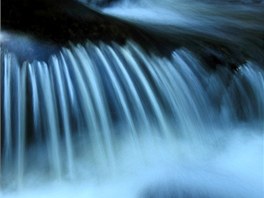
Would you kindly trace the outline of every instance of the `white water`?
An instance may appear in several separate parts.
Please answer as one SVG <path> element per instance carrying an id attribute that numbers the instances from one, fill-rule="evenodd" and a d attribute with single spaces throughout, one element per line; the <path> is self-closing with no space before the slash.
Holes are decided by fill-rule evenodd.
<path id="1" fill-rule="evenodd" d="M 250 59 L 233 72 L 223 66 L 213 71 L 207 69 L 201 62 L 198 56 L 183 48 L 175 50 L 166 58 L 147 53 L 136 44 L 129 41 L 125 46 L 87 43 L 62 50 L 45 62 L 36 61 L 19 64 L 14 55 L 3 51 L 1 66 L 1 108 L 2 118 L 1 183 L 0 197 L 14 198 L 53 197 L 105 197 L 146 198 L 191 197 L 260 198 L 264 196 L 264 75 L 263 66 Z M 248 50 L 260 49 L 252 52 L 256 57 L 264 55 L 259 36 L 263 31 L 263 7 L 225 4 L 206 4 L 195 1 L 169 0 L 162 1 L 154 0 L 150 1 L 142 0 L 134 2 L 128 1 L 101 10 L 104 12 L 121 18 L 135 24 L 140 28 L 164 34 L 173 38 L 175 32 L 212 37 Z M 14 34 L 1 38 L 16 42 Z M 25 39 L 25 45 L 30 45 L 30 39 Z"/>
<path id="2" fill-rule="evenodd" d="M 264 4 L 246 4 L 218 1 L 186 0 L 165 0 L 161 1 L 157 0 L 141 0 L 135 1 L 125 0 L 121 0 L 116 3 L 105 8 L 97 8 L 103 12 L 103 13 L 111 15 L 127 21 L 136 25 L 140 28 L 145 30 L 154 32 L 159 35 L 166 35 L 165 37 L 173 39 L 171 40 L 179 39 L 182 33 L 184 35 L 188 35 L 206 37 L 209 39 L 219 40 L 241 46 L 240 48 L 254 44 L 254 47 L 263 46 L 263 40 L 259 36 L 264 32 Z M 264 52 L 258 52 L 262 54 Z"/>
<path id="3" fill-rule="evenodd" d="M 202 152 L 196 148 L 194 154 L 192 145 L 184 142 L 173 141 L 174 146 L 168 145 L 168 143 L 160 142 L 157 148 L 145 143 L 143 148 L 146 156 L 144 159 L 132 153 L 130 147 L 124 146 L 120 155 L 118 169 L 118 173 L 113 177 L 105 176 L 99 179 L 92 176 L 80 178 L 78 180 L 42 183 L 33 178 L 30 184 L 22 190 L 13 192 L 8 192 L 2 193 L 3 197 L 24 197 L 28 198 L 39 197 L 62 197 L 69 198 L 75 196 L 82 198 L 87 197 L 97 197 L 101 198 L 114 197 L 148 197 L 147 194 L 162 195 L 159 197 L 166 197 L 166 195 L 171 195 L 192 194 L 192 197 L 198 197 L 198 195 L 212 197 L 254 197 L 258 198 L 262 197 L 263 189 L 263 175 L 260 174 L 263 169 L 263 163 L 260 158 L 263 154 L 260 148 L 264 145 L 259 136 L 249 136 L 242 138 L 238 135 L 245 129 L 235 131 L 229 130 L 230 133 L 235 133 L 236 135 L 227 137 L 232 139 L 224 149 L 219 152 L 220 149 L 209 147 L 212 151 Z"/>
<path id="4" fill-rule="evenodd" d="M 74 46 L 70 49 L 63 49 L 60 54 L 51 58 L 48 63 L 38 62 L 18 64 L 15 57 L 7 53 L 3 57 L 2 73 L 3 93 L 2 97 L 4 130 L 2 155 L 3 163 L 1 196 L 6 197 L 128 197 L 198 197 L 261 197 L 263 192 L 263 160 L 264 147 L 263 142 L 264 94 L 264 72 L 258 65 L 250 61 L 240 66 L 239 70 L 232 74 L 225 68 L 213 72 L 206 71 L 197 57 L 186 49 L 177 50 L 172 53 L 170 58 L 162 58 L 146 54 L 136 43 L 129 42 L 124 46 L 101 44 L 97 46 L 89 42 L 84 46 L 80 45 Z M 27 105 L 24 101 L 30 101 Z"/>

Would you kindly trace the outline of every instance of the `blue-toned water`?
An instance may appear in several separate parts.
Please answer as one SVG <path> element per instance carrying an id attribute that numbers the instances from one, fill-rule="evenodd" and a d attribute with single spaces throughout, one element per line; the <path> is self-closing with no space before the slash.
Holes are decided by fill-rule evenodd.
<path id="1" fill-rule="evenodd" d="M 255 54 L 239 65 L 233 71 L 224 66 L 211 70 L 204 63 L 198 54 L 185 48 L 175 48 L 166 58 L 153 53 L 148 53 L 133 41 L 128 40 L 125 45 L 86 42 L 62 49 L 47 61 L 31 61 L 21 63 L 13 52 L 2 51 L 1 66 L 1 197 L 105 197 L 148 198 L 189 197 L 262 198 L 264 191 L 264 141 L 263 137 L 264 127 L 264 72 L 262 63 L 253 59 L 263 54 L 263 48 L 256 43 L 258 33 L 262 31 L 261 19 L 253 20 L 251 24 L 237 13 L 232 14 L 227 10 L 211 14 L 213 5 L 208 5 L 197 3 L 197 7 L 188 3 L 167 1 L 163 3 L 142 1 L 141 4 L 134 4 L 137 8 L 125 11 L 127 4 L 104 9 L 103 12 L 110 13 L 148 30 L 169 34 L 179 26 L 191 32 L 228 42 L 232 45 L 240 40 L 248 44 L 249 48 L 256 49 Z M 231 26 L 231 30 L 248 29 L 235 38 L 235 34 L 229 33 L 223 26 Z M 251 17 L 260 8 L 244 10 L 238 6 L 239 12 L 246 13 Z M 250 30 L 256 33 L 255 39 L 249 40 Z M 157 29 L 160 24 L 173 29 Z M 218 20 L 212 26 L 210 15 Z M 169 15 L 158 17 L 161 10 Z M 137 5 L 145 5 L 143 12 Z M 228 12 L 230 17 L 225 16 L 222 12 Z M 161 8 L 157 13 L 153 7 Z M 202 20 L 204 12 L 207 16 Z"/>

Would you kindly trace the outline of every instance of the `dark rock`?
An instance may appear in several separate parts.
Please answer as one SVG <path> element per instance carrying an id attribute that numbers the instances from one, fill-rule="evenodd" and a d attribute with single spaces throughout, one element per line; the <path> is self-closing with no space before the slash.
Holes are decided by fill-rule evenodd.
<path id="1" fill-rule="evenodd" d="M 111 16 L 107 16 L 79 2 L 72 0 L 2 0 L 2 30 L 10 33 L 21 34 L 32 37 L 33 42 L 30 45 L 26 44 L 24 40 L 20 40 L 15 36 L 7 41 L 1 41 L 2 49 L 7 49 L 17 55 L 20 61 L 29 60 L 46 60 L 52 54 L 56 53 L 60 48 L 69 46 L 69 42 L 74 43 L 82 43 L 88 40 L 95 42 L 116 42 L 120 44 L 124 44 L 129 39 L 133 40 L 146 50 L 163 56 L 170 56 L 171 52 L 177 48 L 182 46 L 189 49 L 199 55 L 204 63 L 214 69 L 223 65 L 229 67 L 234 71 L 248 57 L 256 59 L 261 63 L 263 62 L 262 53 L 255 53 L 254 45 L 246 57 L 242 52 L 248 49 L 237 50 L 237 47 L 227 42 L 220 41 L 207 35 L 198 34 L 187 29 L 185 30 L 177 29 L 173 32 L 167 32 L 157 31 L 157 29 L 165 30 L 171 28 L 166 26 L 156 27 L 152 29 L 145 28 Z M 110 3 L 115 2 L 111 0 L 101 2 Z M 263 47 L 257 48 L 261 52 Z"/>
<path id="2" fill-rule="evenodd" d="M 56 1 L 48 0 L 4 0 L 2 3 L 2 30 L 8 33 L 14 35 L 13 33 L 25 35 L 32 38 L 33 43 L 39 43 L 39 46 L 50 46 L 50 55 L 63 46 L 69 46 L 69 42 L 76 43 L 85 42 L 86 40 L 90 40 L 94 42 L 100 41 L 107 42 L 116 42 L 122 45 L 128 38 L 135 40 L 139 43 L 144 43 L 148 42 L 150 36 L 148 36 L 141 30 L 131 25 L 113 17 L 106 16 L 76 1 L 70 0 L 60 0 Z M 41 56 L 36 52 L 39 48 L 37 44 L 30 45 L 24 45 L 24 40 L 20 40 L 16 38 L 5 41 L 1 41 L 3 48 L 15 53 L 21 61 L 35 59 L 47 59 L 47 56 Z M 151 46 L 150 41 L 149 44 L 142 46 Z M 40 51 L 47 51 L 45 48 Z M 15 40 L 17 40 L 15 45 Z"/>
<path id="3" fill-rule="evenodd" d="M 2 5 L 3 10 L 2 17 L 2 26 L 3 30 L 8 30 L 28 34 L 43 40 L 49 40 L 58 43 L 64 44 L 69 41 L 76 42 L 82 41 L 86 39 L 96 40 L 98 39 L 107 41 L 108 40 L 117 40 L 121 42 L 124 41 L 125 37 L 130 35 L 131 30 L 129 26 L 122 23 L 118 20 L 111 17 L 106 17 L 99 13 L 75 1 L 67 0 L 63 1 L 61 0 L 57 1 L 45 0 L 9 0 L 11 1 L 3 0 Z"/>

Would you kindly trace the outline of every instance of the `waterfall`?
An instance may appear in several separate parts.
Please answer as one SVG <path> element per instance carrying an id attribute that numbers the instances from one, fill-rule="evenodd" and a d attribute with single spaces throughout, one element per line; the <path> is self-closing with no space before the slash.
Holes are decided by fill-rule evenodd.
<path id="1" fill-rule="evenodd" d="M 1 156 L 2 163 L 1 172 L 1 184 L 4 190 L 3 195 L 7 196 L 11 188 L 27 189 L 35 182 L 39 183 L 88 180 L 88 183 L 98 181 L 115 180 L 121 177 L 131 177 L 125 189 L 136 188 L 131 197 L 147 197 L 192 196 L 196 195 L 214 197 L 260 197 L 263 183 L 261 157 L 263 147 L 264 91 L 264 68 L 250 60 L 239 66 L 237 70 L 232 72 L 224 67 L 213 71 L 204 66 L 199 56 L 184 48 L 175 50 L 166 58 L 145 52 L 139 45 L 130 40 L 124 45 L 87 42 L 62 49 L 58 54 L 52 56 L 47 62 L 37 61 L 20 63 L 14 54 L 7 52 L 2 53 L 1 72 L 2 93 L 1 98 L 2 115 Z M 142 179 L 145 186 L 148 179 L 155 181 L 155 173 L 164 179 L 161 169 L 151 169 L 152 165 L 156 167 L 165 166 L 166 174 L 169 179 L 169 184 L 150 183 L 149 191 L 129 182 L 135 180 L 132 174 L 149 175 Z M 205 163 L 208 168 L 208 174 L 198 167 Z M 93 190 L 94 196 L 105 197 L 99 192 Z M 161 188 L 160 195 L 155 193 L 155 188 Z M 22 193 L 22 197 L 36 196 Z M 250 168 L 254 169 L 250 174 L 246 171 Z M 238 168 L 238 163 L 246 163 Z M 119 188 L 112 185 L 111 189 Z M 255 187 L 250 187 L 250 181 Z"/>
<path id="2" fill-rule="evenodd" d="M 69 30 L 62 31 L 63 35 L 53 35 L 55 31 L 48 31 L 49 23 L 33 24 L 28 34 L 27 28 L 21 28 L 25 34 L 5 30 L 0 32 L 1 54 L 0 62 L 1 104 L 0 163 L 0 197 L 9 198 L 61 197 L 66 198 L 78 197 L 119 198 L 205 198 L 261 198 L 264 194 L 264 35 L 264 13 L 263 2 L 251 1 L 234 1 L 184 0 L 79 0 L 84 4 L 92 7 L 86 16 L 83 4 L 79 14 L 77 9 L 72 12 L 68 5 L 80 6 L 71 2 L 60 9 L 51 0 L 47 6 L 51 5 L 56 12 L 50 28 L 63 19 L 55 19 L 66 13 L 67 19 L 73 19 L 78 22 L 85 14 L 84 21 L 70 26 Z M 53 18 L 52 12 L 43 17 L 46 6 L 36 17 L 41 20 Z M 108 29 L 115 38 L 99 40 Z M 85 31 L 74 29 L 86 24 L 92 24 L 92 28 L 86 27 Z M 85 37 L 87 31 L 91 37 L 86 40 L 78 39 L 78 33 Z M 44 34 L 37 31 L 30 35 L 34 28 L 45 29 Z M 93 23 L 98 17 L 101 28 L 97 29 L 97 23 Z M 49 42 L 44 39 L 54 39 L 63 43 Z M 69 36 L 77 40 L 66 42 Z M 15 30 L 23 26 L 19 21 Z M 122 35 L 132 30 L 131 35 Z M 117 28 L 128 28 L 127 32 Z M 32 9 L 27 4 L 24 9 Z M 12 22 L 4 21 L 12 27 Z M 11 13 L 7 18 L 12 19 Z"/>

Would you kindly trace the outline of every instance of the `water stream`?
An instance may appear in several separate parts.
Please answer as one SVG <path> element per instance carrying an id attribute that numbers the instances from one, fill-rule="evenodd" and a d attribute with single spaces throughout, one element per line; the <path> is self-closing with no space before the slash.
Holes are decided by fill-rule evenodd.
<path id="1" fill-rule="evenodd" d="M 239 65 L 235 72 L 223 66 L 213 70 L 205 66 L 198 55 L 185 48 L 174 49 L 168 57 L 162 57 L 152 53 L 148 53 L 135 42 L 128 40 L 125 45 L 88 42 L 61 49 L 59 53 L 52 55 L 48 61 L 19 62 L 15 54 L 4 51 L 1 58 L 1 180 L 0 197 L 87 197 L 165 198 L 190 197 L 261 198 L 264 194 L 264 137 L 264 76 L 263 65 L 251 59 Z M 256 30 L 262 29 L 257 22 L 248 25 Z M 220 32 L 213 32 L 220 37 Z M 209 27 L 205 21 L 204 26 Z"/>

